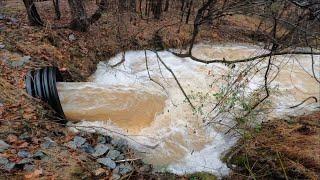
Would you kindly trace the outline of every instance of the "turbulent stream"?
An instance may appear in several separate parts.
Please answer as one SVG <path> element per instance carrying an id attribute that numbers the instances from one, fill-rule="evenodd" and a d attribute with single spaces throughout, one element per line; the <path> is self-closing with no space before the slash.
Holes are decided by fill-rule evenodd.
<path id="1" fill-rule="evenodd" d="M 220 63 L 214 64 L 206 64 L 193 61 L 189 58 L 180 58 L 167 51 L 158 52 L 163 61 L 174 73 L 188 96 L 198 111 L 192 109 L 172 75 L 161 63 L 154 52 L 147 51 L 145 56 L 145 51 L 127 51 L 125 55 L 125 60 L 123 64 L 113 68 L 110 66 L 121 61 L 123 54 L 119 54 L 108 61 L 99 63 L 96 72 L 90 77 L 88 82 L 70 83 L 58 83 L 58 90 L 63 109 L 67 118 L 82 126 L 89 126 L 102 127 L 127 135 L 130 144 L 146 162 L 153 164 L 159 170 L 166 170 L 177 174 L 181 174 L 202 171 L 210 172 L 219 175 L 226 175 L 229 171 L 225 163 L 220 160 L 223 155 L 239 138 L 235 133 L 225 133 L 234 123 L 234 117 L 228 113 L 218 115 L 218 110 L 212 111 L 216 101 L 215 94 L 227 87 L 227 77 L 242 80 L 240 76 L 236 77 L 232 76 L 247 68 L 253 67 L 247 75 L 247 80 L 243 82 L 245 86 L 239 93 L 243 97 L 253 97 L 254 92 L 264 85 L 264 74 L 267 63 L 267 59 L 253 66 L 257 61 L 236 64 L 235 66 L 228 66 Z M 257 123 L 263 120 L 290 115 L 297 115 L 310 112 L 319 109 L 319 104 L 310 99 L 300 106 L 295 108 L 288 107 L 298 104 L 308 97 L 313 96 L 319 99 L 320 89 L 319 84 L 313 77 L 311 55 L 286 55 L 273 58 L 270 73 L 270 89 L 271 94 L 268 112 L 257 116 Z M 258 55 L 268 51 L 257 46 L 242 44 L 233 45 L 229 44 L 220 45 L 198 44 L 193 51 L 193 55 L 202 59 L 222 59 L 231 60 Z M 320 56 L 314 56 L 314 73 L 320 79 Z M 230 110 L 240 114 L 241 108 L 237 103 Z M 210 120 L 218 123 L 207 124 Z M 103 133 L 104 129 L 95 129 Z M 150 148 L 144 145 L 155 147 Z"/>

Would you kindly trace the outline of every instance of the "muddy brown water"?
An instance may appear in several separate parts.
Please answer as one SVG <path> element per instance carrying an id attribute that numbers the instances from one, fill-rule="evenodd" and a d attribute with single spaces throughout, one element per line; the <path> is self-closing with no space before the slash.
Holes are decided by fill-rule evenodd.
<path id="1" fill-rule="evenodd" d="M 221 156 L 235 143 L 238 137 L 224 134 L 227 128 L 223 126 L 204 126 L 203 120 L 214 117 L 217 112 L 210 112 L 216 101 L 212 95 L 222 89 L 226 82 L 221 80 L 225 75 L 235 73 L 249 66 L 254 62 L 236 64 L 235 68 L 220 64 L 204 64 L 195 62 L 187 58 L 179 58 L 168 52 L 160 52 L 159 54 L 162 59 L 173 71 L 196 107 L 202 107 L 202 113 L 194 112 L 189 106 L 171 74 L 157 61 L 156 54 L 147 51 L 149 74 L 146 68 L 144 51 L 128 51 L 125 56 L 126 61 L 121 65 L 115 68 L 109 66 L 121 60 L 121 53 L 106 62 L 101 62 L 98 66 L 97 71 L 90 77 L 88 82 L 76 83 L 58 83 L 58 90 L 62 105 L 67 118 L 80 125 L 105 127 L 131 136 L 136 142 L 129 141 L 134 148 L 141 152 L 141 156 L 146 162 L 151 163 L 159 170 L 167 170 L 179 174 L 203 171 L 214 173 L 218 175 L 225 175 L 230 171 L 221 160 Z M 278 75 L 271 83 L 270 87 L 275 88 L 271 92 L 271 112 L 258 118 L 267 119 L 289 115 L 297 115 L 317 110 L 319 103 L 315 103 L 311 100 L 299 107 L 294 109 L 287 108 L 298 103 L 310 96 L 320 97 L 320 88 L 313 76 L 311 58 L 305 55 L 276 56 L 272 61 L 274 65 L 270 73 L 270 77 L 274 77 L 277 73 L 276 67 L 280 68 Z M 260 54 L 267 51 L 257 46 L 242 44 L 230 45 L 232 44 L 216 45 L 200 44 L 195 47 L 193 54 L 197 57 L 204 59 L 224 58 L 228 60 L 243 58 Z M 242 96 L 250 97 L 255 90 L 263 86 L 264 71 L 260 71 L 253 76 L 254 72 L 253 67 L 252 76 L 248 81 Z M 235 123 L 233 117 L 226 114 L 215 120 L 231 126 Z M 314 68 L 316 76 L 320 79 L 320 56 L 315 56 Z M 146 148 L 140 144 L 159 145 L 154 149 Z M 256 68 L 263 69 L 267 64 L 263 60 Z M 149 73 L 153 80 L 165 87 L 165 90 L 154 82 L 150 81 Z M 235 113 L 238 107 L 234 106 Z M 210 95 L 201 99 L 206 94 Z"/>

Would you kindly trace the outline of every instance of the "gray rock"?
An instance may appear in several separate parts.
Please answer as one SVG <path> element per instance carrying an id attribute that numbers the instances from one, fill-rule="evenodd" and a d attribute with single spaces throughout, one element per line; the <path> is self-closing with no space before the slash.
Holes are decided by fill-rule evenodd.
<path id="1" fill-rule="evenodd" d="M 123 148 L 121 147 L 127 146 L 127 141 L 124 139 L 113 139 L 111 142 L 111 144 L 119 148 Z"/>
<path id="2" fill-rule="evenodd" d="M 0 165 L 4 165 L 10 162 L 9 161 L 7 158 L 1 157 L 0 158 Z"/>
<path id="3" fill-rule="evenodd" d="M 95 147 L 95 153 L 94 151 L 93 156 L 98 157 L 104 155 L 109 149 L 109 147 L 107 145 L 103 144 L 97 144 Z"/>
<path id="4" fill-rule="evenodd" d="M 24 56 L 22 57 L 21 58 L 21 59 L 17 61 L 12 61 L 11 64 L 12 67 L 20 67 L 24 65 L 26 63 L 30 62 L 31 58 L 30 56 Z"/>
<path id="5" fill-rule="evenodd" d="M 111 158 L 110 159 L 114 160 L 118 157 L 119 157 L 121 153 L 119 151 L 115 150 L 110 150 L 107 155 L 107 157 Z"/>
<path id="6" fill-rule="evenodd" d="M 10 20 L 13 24 L 17 24 L 18 23 L 18 19 L 11 17 L 9 18 Z"/>
<path id="7" fill-rule="evenodd" d="M 29 172 L 33 171 L 35 166 L 30 164 L 26 164 L 26 166 L 25 164 L 23 170 Z"/>
<path id="8" fill-rule="evenodd" d="M 105 137 L 103 136 L 98 136 L 97 141 L 99 142 L 97 143 L 104 144 L 107 142 Z"/>
<path id="9" fill-rule="evenodd" d="M 26 132 L 22 134 L 19 136 L 19 139 L 23 140 L 27 140 L 31 139 L 31 138 L 28 133 L 29 132 Z"/>
<path id="10" fill-rule="evenodd" d="M 18 165 L 31 164 L 33 161 L 34 160 L 29 158 L 25 158 L 21 160 L 16 164 Z"/>
<path id="11" fill-rule="evenodd" d="M 121 178 L 121 176 L 117 174 L 113 174 L 111 178 L 113 180 L 117 180 Z"/>
<path id="12" fill-rule="evenodd" d="M 45 142 L 41 144 L 42 147 L 47 149 L 55 146 L 56 144 L 51 138 L 47 137 L 44 138 Z"/>
<path id="13" fill-rule="evenodd" d="M 46 155 L 46 154 L 40 150 L 39 150 L 35 152 L 32 157 L 35 159 L 41 160 L 42 159 L 47 156 Z"/>
<path id="14" fill-rule="evenodd" d="M 124 163 L 126 164 L 121 164 L 119 167 L 120 170 L 119 171 L 120 174 L 123 175 L 124 175 L 132 171 L 133 169 L 133 167 L 128 163 Z"/>
<path id="15" fill-rule="evenodd" d="M 107 158 L 101 158 L 97 159 L 97 162 L 105 166 L 110 169 L 112 169 L 116 168 L 116 163 L 112 160 L 110 158 L 106 157 Z"/>
<path id="16" fill-rule="evenodd" d="M 95 151 L 95 149 L 88 143 L 86 143 L 81 146 L 81 150 L 87 153 L 93 154 Z"/>
<path id="17" fill-rule="evenodd" d="M 117 160 L 124 160 L 125 158 L 124 154 L 120 154 L 116 159 Z"/>
<path id="18" fill-rule="evenodd" d="M 4 20 L 5 19 L 5 15 L 1 14 L 0 15 L 0 20 Z"/>
<path id="19" fill-rule="evenodd" d="M 86 142 L 86 139 L 82 137 L 78 136 L 75 136 L 73 141 L 76 146 L 76 147 L 80 147 L 82 145 Z"/>
<path id="20" fill-rule="evenodd" d="M 6 150 L 11 146 L 2 140 L 0 140 L 0 153 L 4 152 Z"/>
<path id="21" fill-rule="evenodd" d="M 75 35 L 74 34 L 70 34 L 68 38 L 70 42 L 71 41 L 75 41 L 76 39 Z"/>
<path id="22" fill-rule="evenodd" d="M 15 168 L 16 164 L 12 162 L 10 162 L 6 164 L 3 168 L 5 170 L 10 172 L 11 171 Z"/>
<path id="23" fill-rule="evenodd" d="M 26 150 L 19 150 L 19 153 L 18 151 L 17 155 L 22 158 L 26 158 L 31 157 L 31 154 Z"/>
<path id="24" fill-rule="evenodd" d="M 0 43 L 0 49 L 4 49 L 5 47 L 5 45 Z"/>

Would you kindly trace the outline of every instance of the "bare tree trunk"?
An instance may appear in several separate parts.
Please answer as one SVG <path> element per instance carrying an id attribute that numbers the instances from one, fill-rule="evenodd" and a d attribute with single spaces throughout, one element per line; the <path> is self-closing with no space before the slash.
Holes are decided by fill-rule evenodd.
<path id="1" fill-rule="evenodd" d="M 108 5 L 108 0 L 101 0 L 99 4 L 99 6 L 97 10 L 96 10 L 94 14 L 93 13 L 89 20 L 89 23 L 92 24 L 94 23 L 101 18 L 102 14 L 103 13 L 107 10 L 109 3 Z"/>
<path id="2" fill-rule="evenodd" d="M 43 26 L 44 23 L 43 22 L 39 14 L 38 13 L 38 12 L 34 3 L 33 0 L 23 0 L 24 4 L 26 8 L 28 17 L 29 23 L 31 26 Z"/>
<path id="3" fill-rule="evenodd" d="M 169 8 L 169 0 L 166 0 L 165 5 L 164 12 L 167 12 Z"/>
<path id="4" fill-rule="evenodd" d="M 190 0 L 189 7 L 186 19 L 186 24 L 188 24 L 190 16 L 193 3 L 193 0 Z"/>
<path id="5" fill-rule="evenodd" d="M 136 12 L 136 0 L 130 0 L 130 9 L 132 12 Z"/>
<path id="6" fill-rule="evenodd" d="M 55 9 L 55 19 L 60 20 L 61 18 L 61 14 L 59 4 L 59 0 L 53 0 L 53 4 Z"/>
<path id="7" fill-rule="evenodd" d="M 154 16 L 155 19 L 159 19 L 161 18 L 162 10 L 162 0 L 156 0 L 153 4 L 153 10 L 152 8 Z"/>
<path id="8" fill-rule="evenodd" d="M 88 30 L 89 24 L 87 17 L 86 11 L 84 5 L 83 0 L 68 0 L 69 5 L 71 12 L 72 20 L 70 23 L 70 28 L 77 31 L 81 31 L 84 32 Z"/>

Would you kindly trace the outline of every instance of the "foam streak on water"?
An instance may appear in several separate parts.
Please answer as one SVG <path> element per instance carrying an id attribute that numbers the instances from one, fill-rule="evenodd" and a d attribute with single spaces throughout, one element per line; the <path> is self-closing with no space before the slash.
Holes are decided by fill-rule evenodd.
<path id="1" fill-rule="evenodd" d="M 200 102 L 192 99 L 196 108 L 203 104 L 203 114 L 193 112 L 171 74 L 159 62 L 153 52 L 147 51 L 148 64 L 150 76 L 163 86 L 165 90 L 155 82 L 150 81 L 146 67 L 144 51 L 128 51 L 125 56 L 125 62 L 114 69 L 109 66 L 121 61 L 122 53 L 107 61 L 99 63 L 97 70 L 87 83 L 60 83 L 58 87 L 59 93 L 66 116 L 82 125 L 89 125 L 100 126 L 130 134 L 136 134 L 145 136 L 133 136 L 133 140 L 146 144 L 160 144 L 156 149 L 150 149 L 133 142 L 131 145 L 139 151 L 146 152 L 141 154 L 145 161 L 153 164 L 156 168 L 180 174 L 202 171 L 212 172 L 218 175 L 226 175 L 230 171 L 221 160 L 221 155 L 235 143 L 238 137 L 225 135 L 226 126 L 204 126 L 203 119 L 214 115 L 209 113 L 213 106 L 215 101 L 211 96 Z M 271 96 L 273 110 L 266 119 L 291 114 L 299 114 L 314 110 L 319 104 L 311 103 L 298 109 L 288 109 L 289 106 L 299 103 L 308 96 L 315 96 L 319 99 L 319 85 L 312 77 L 311 60 L 309 56 L 279 56 L 273 60 L 274 65 L 270 75 L 275 75 L 276 66 L 280 68 L 279 76 L 271 83 L 271 87 L 278 87 L 279 93 Z M 159 52 L 160 57 L 174 72 L 188 95 L 203 94 L 215 94 L 225 82 L 219 80 L 222 76 L 232 72 L 232 68 L 221 64 L 204 64 L 193 61 L 188 58 L 179 58 L 168 52 Z M 243 45 L 208 45 L 200 44 L 195 47 L 194 55 L 203 59 L 212 59 L 216 58 L 237 59 L 260 54 L 267 51 L 255 46 Z M 249 96 L 264 83 L 263 79 L 264 71 L 260 71 L 248 82 L 244 96 Z M 225 115 L 218 118 L 225 124 L 232 126 L 234 122 L 231 116 Z M 320 56 L 315 56 L 315 68 L 316 76 L 320 78 Z M 240 70 L 255 62 L 236 64 L 233 70 Z M 261 62 L 257 67 L 263 68 L 267 63 Z M 209 85 L 214 82 L 213 87 Z"/>

